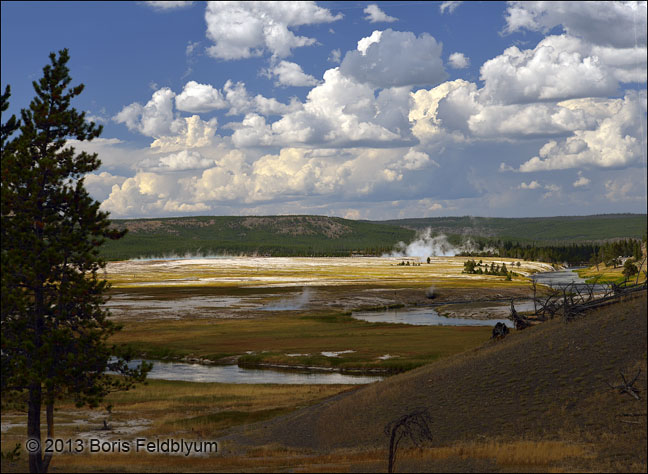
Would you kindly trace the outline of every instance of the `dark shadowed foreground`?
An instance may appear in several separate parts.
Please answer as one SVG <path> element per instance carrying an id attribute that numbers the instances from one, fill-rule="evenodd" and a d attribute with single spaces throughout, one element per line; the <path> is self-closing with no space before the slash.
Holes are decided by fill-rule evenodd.
<path id="1" fill-rule="evenodd" d="M 545 462 L 541 459 L 526 468 L 546 470 L 646 471 L 646 293 L 586 314 L 568 325 L 558 319 L 518 332 L 470 352 L 448 358 L 381 382 L 338 395 L 319 404 L 272 420 L 237 429 L 223 440 L 223 448 L 233 454 L 252 448 L 251 452 L 265 446 L 315 454 L 351 452 L 386 452 L 388 443 L 383 429 L 391 420 L 425 407 L 431 416 L 433 439 L 423 451 L 405 453 L 398 469 L 496 471 L 526 464 L 523 458 L 503 460 L 498 453 L 500 448 L 534 451 L 533 456 L 543 456 L 536 452 L 541 445 L 547 452 Z M 622 382 L 621 372 L 630 381 L 639 371 L 635 385 L 639 390 L 640 400 L 612 388 Z M 367 460 L 364 464 L 345 464 L 344 469 L 383 469 L 387 466 Z M 570 454 L 565 448 L 578 445 L 580 451 Z M 555 454 L 562 450 L 567 454 L 561 458 Z"/>

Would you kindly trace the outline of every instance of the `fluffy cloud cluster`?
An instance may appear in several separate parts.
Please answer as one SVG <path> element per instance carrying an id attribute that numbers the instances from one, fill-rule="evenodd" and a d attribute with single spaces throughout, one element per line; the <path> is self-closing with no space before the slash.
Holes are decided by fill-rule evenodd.
<path id="1" fill-rule="evenodd" d="M 372 86 L 356 82 L 342 73 L 338 67 L 325 72 L 323 82 L 311 90 L 301 108 L 284 114 L 282 118 L 272 123 L 267 123 L 263 117 L 254 113 L 247 114 L 241 123 L 227 125 L 235 130 L 232 136 L 233 145 L 240 147 L 261 146 L 288 146 L 295 144 L 323 145 L 339 147 L 344 146 L 361 146 L 369 144 L 388 146 L 397 146 L 409 137 L 406 115 L 409 102 L 409 89 L 383 89 L 376 98 Z"/>
<path id="2" fill-rule="evenodd" d="M 289 28 L 312 24 L 333 22 L 342 18 L 342 14 L 334 15 L 327 9 L 319 7 L 313 2 L 298 1 L 290 2 L 263 2 L 232 1 L 228 2 L 208 2 L 205 17 L 207 25 L 207 37 L 216 44 L 207 49 L 208 54 L 216 58 L 230 60 L 259 56 L 268 50 L 274 57 L 285 57 L 290 55 L 293 48 L 312 45 L 317 41 L 313 38 L 295 35 Z"/>
<path id="3" fill-rule="evenodd" d="M 303 72 L 302 68 L 298 64 L 283 60 L 272 66 L 265 72 L 268 77 L 278 77 L 274 85 L 281 86 L 303 87 L 316 85 L 319 82 L 314 77 Z"/>
<path id="4" fill-rule="evenodd" d="M 618 87 L 618 82 L 644 82 L 646 78 L 646 48 L 640 49 L 614 50 L 593 46 L 577 38 L 563 35 L 546 37 L 533 50 L 520 50 L 514 46 L 507 49 L 500 55 L 484 63 L 481 69 L 481 79 L 485 82 L 484 93 L 485 98 L 493 102 L 504 103 L 517 103 L 552 100 L 559 100 L 578 97 L 597 97 L 608 96 L 615 93 Z"/>
<path id="5" fill-rule="evenodd" d="M 204 84 L 200 84 L 195 81 L 189 81 L 184 87 L 183 91 L 175 97 L 176 108 L 181 111 L 195 113 L 203 113 L 227 107 L 227 103 L 219 90 L 210 85 Z"/>
<path id="6" fill-rule="evenodd" d="M 366 83 L 378 88 L 411 86 L 418 85 L 435 85 L 446 79 L 447 75 L 441 59 L 442 47 L 432 36 L 424 33 L 418 37 L 410 32 L 400 32 L 389 29 L 381 32 L 375 32 L 369 37 L 359 42 L 357 50 L 348 52 L 341 63 L 340 70 L 344 75 L 362 83 Z"/>
<path id="7" fill-rule="evenodd" d="M 604 168 L 624 167 L 642 158 L 646 144 L 640 139 L 644 132 L 637 118 L 646 115 L 646 92 L 636 93 L 631 91 L 622 99 L 612 99 L 602 102 L 607 112 L 598 116 L 596 127 L 588 130 L 575 130 L 572 136 L 560 141 L 552 140 L 541 148 L 538 155 L 532 158 L 520 166 L 520 171 L 525 172 L 574 168 L 585 166 L 592 166 Z M 582 103 L 571 103 L 566 106 L 589 108 L 601 104 Z"/>
<path id="8" fill-rule="evenodd" d="M 123 108 L 114 118 L 116 122 L 125 124 L 129 130 L 138 132 L 146 136 L 153 137 L 157 137 L 177 132 L 182 125 L 182 123 L 175 119 L 173 112 L 173 102 L 176 94 L 168 88 L 162 88 L 154 93 L 151 99 L 143 106 L 138 103 L 131 104 Z"/>
<path id="9" fill-rule="evenodd" d="M 448 60 L 449 64 L 452 68 L 458 69 L 462 69 L 466 68 L 470 65 L 470 61 L 468 57 L 466 57 L 463 53 L 455 52 L 450 55 Z"/>
<path id="10" fill-rule="evenodd" d="M 383 30 L 360 39 L 356 48 L 345 53 L 335 49 L 329 60 L 341 64 L 324 72 L 320 80 L 306 73 L 299 64 L 285 60 L 293 48 L 314 44 L 314 39 L 295 35 L 291 28 L 340 19 L 312 3 L 214 2 L 207 5 L 208 36 L 214 43 L 208 54 L 221 59 L 238 59 L 271 53 L 267 68 L 262 73 L 280 87 L 311 87 L 303 100 L 294 97 L 286 103 L 248 91 L 245 83 L 228 80 L 222 87 L 189 80 L 177 95 L 169 88 L 158 89 L 146 104 L 133 103 L 123 108 L 113 119 L 134 131 L 153 138 L 149 152 L 131 166 L 136 176 L 122 177 L 116 172 L 91 176 L 89 183 L 100 195 L 108 196 L 103 206 L 116 216 L 215 211 L 226 206 L 244 206 L 247 212 L 309 212 L 335 199 L 337 208 L 347 216 L 368 217 L 353 206 L 364 206 L 372 200 L 393 203 L 393 209 L 417 209 L 424 213 L 453 210 L 451 199 L 468 201 L 486 195 L 477 205 L 511 209 L 519 199 L 533 202 L 542 193 L 543 199 L 563 202 L 568 191 L 581 195 L 598 184 L 600 194 L 617 203 L 629 199 L 638 188 L 608 177 L 604 187 L 595 170 L 618 170 L 641 163 L 645 141 L 640 119 L 646 116 L 646 91 L 628 91 L 618 99 L 621 84 L 646 82 L 645 33 L 629 43 L 629 32 L 587 32 L 587 22 L 602 15 L 613 25 L 616 17 L 625 25 L 645 25 L 645 5 L 586 3 L 580 10 L 570 3 L 521 2 L 508 7 L 506 33 L 523 30 L 548 31 L 561 24 L 565 34 L 548 36 L 529 49 L 512 46 L 483 64 L 480 70 L 482 85 L 459 78 L 448 82 L 439 41 L 427 34 Z M 575 182 L 573 170 L 563 181 L 530 176 L 526 183 L 507 171 L 530 173 L 570 169 L 579 170 Z M 509 182 L 492 193 L 484 172 L 502 161 L 499 177 Z M 471 61 L 462 53 L 450 53 L 446 67 L 461 69 L 469 67 Z M 365 9 L 366 19 L 373 22 L 394 20 L 372 4 Z M 199 115 L 217 112 L 231 119 L 219 136 L 217 118 L 205 120 Z M 495 145 L 509 147 L 506 157 L 489 158 L 482 150 Z M 441 13 L 451 13 L 460 2 L 443 2 Z M 480 159 L 465 158 L 471 153 L 479 154 Z"/>
<path id="11" fill-rule="evenodd" d="M 402 180 L 403 172 L 423 168 L 430 160 L 426 153 L 410 150 L 402 157 L 399 150 L 359 149 L 337 153 L 322 149 L 282 148 L 278 154 L 265 154 L 249 162 L 249 157 L 238 149 L 208 158 L 197 152 L 182 152 L 166 156 L 154 162 L 150 160 L 146 163 L 151 168 L 113 185 L 109 197 L 103 202 L 103 208 L 118 216 L 141 212 L 159 213 L 178 208 L 179 203 L 185 203 L 185 212 L 207 208 L 213 203 L 244 202 L 250 204 L 296 199 L 300 197 L 313 196 L 359 197 L 375 193 L 382 184 Z M 203 167 L 199 176 L 178 177 L 163 171 L 184 171 Z"/>
<path id="12" fill-rule="evenodd" d="M 510 33 L 524 29 L 546 32 L 557 26 L 562 26 L 566 32 L 570 35 L 582 38 L 591 44 L 621 48 L 628 48 L 646 43 L 647 11 L 647 6 L 645 1 L 637 2 L 633 1 L 621 2 L 581 1 L 580 2 L 564 1 L 547 2 L 542 1 L 515 1 L 510 3 L 507 11 L 505 32 Z"/>

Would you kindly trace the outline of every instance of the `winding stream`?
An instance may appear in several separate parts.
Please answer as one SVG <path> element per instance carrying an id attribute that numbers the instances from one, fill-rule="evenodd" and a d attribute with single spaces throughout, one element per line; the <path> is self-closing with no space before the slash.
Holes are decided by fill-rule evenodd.
<path id="1" fill-rule="evenodd" d="M 337 372 L 311 371 L 286 371 L 267 369 L 252 369 L 242 368 L 235 365 L 209 365 L 153 361 L 147 361 L 153 363 L 153 367 L 147 378 L 154 379 L 173 380 L 195 382 L 210 382 L 244 384 L 366 384 L 382 380 L 383 376 L 345 374 Z M 134 360 L 129 365 L 134 366 L 139 364 L 141 360 Z"/>

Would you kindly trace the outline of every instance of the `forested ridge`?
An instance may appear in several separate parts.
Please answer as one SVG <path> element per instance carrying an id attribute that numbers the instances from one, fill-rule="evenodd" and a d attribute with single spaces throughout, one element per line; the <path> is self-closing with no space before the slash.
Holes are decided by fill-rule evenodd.
<path id="1" fill-rule="evenodd" d="M 496 218 L 460 217 L 410 219 L 376 222 L 351 220 L 335 217 L 305 215 L 283 216 L 213 216 L 111 220 L 116 229 L 129 229 L 126 237 L 118 241 L 107 242 L 102 249 L 103 255 L 110 260 L 134 258 L 197 255 L 345 256 L 356 255 L 380 255 L 391 252 L 399 241 L 408 243 L 415 239 L 418 231 L 429 227 L 434 235 L 447 235 L 451 243 L 458 246 L 470 238 L 481 252 L 491 249 L 506 257 L 553 262 L 586 262 L 595 254 L 599 254 L 602 244 L 641 238 L 646 232 L 646 215 L 630 214 L 613 215 L 511 219 Z"/>

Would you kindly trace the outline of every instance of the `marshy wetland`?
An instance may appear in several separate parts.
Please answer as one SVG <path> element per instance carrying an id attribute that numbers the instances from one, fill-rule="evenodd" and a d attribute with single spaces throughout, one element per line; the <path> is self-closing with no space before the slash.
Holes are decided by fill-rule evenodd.
<path id="1" fill-rule="evenodd" d="M 73 471 L 101 470 L 120 471 L 266 470 L 273 471 L 299 468 L 308 471 L 317 466 L 344 471 L 356 466 L 381 470 L 384 452 L 369 447 L 331 452 L 282 446 L 264 439 L 258 444 L 240 435 L 263 423 L 348 398 L 362 387 L 377 390 L 397 375 L 439 360 L 441 368 L 450 356 L 488 349 L 493 324 L 506 319 L 512 299 L 519 311 L 531 310 L 529 276 L 554 270 L 544 263 L 484 258 L 486 262 L 514 264 L 515 277 L 462 274 L 464 257 L 432 257 L 429 262 L 400 257 L 304 258 L 219 257 L 211 258 L 120 261 L 107 264 L 105 276 L 112 284 L 107 308 L 123 328 L 111 341 L 131 346 L 139 356 L 156 362 L 148 382 L 129 391 L 109 395 L 104 406 L 97 409 L 78 409 L 65 400 L 56 410 L 57 436 L 71 438 L 99 438 L 107 441 L 174 438 L 219 440 L 222 451 L 217 457 L 137 456 L 133 454 L 58 455 L 54 465 Z M 588 446 L 579 444 L 570 451 L 564 443 L 544 446 L 554 441 L 530 442 L 524 449 L 508 440 L 490 448 L 553 451 L 559 460 L 571 456 L 588 457 Z M 24 437 L 24 416 L 12 409 L 2 411 L 2 445 L 12 446 Z M 451 446 L 448 450 L 485 450 L 486 446 Z M 415 464 L 430 455 L 404 454 Z M 312 430 L 317 430 L 324 419 L 313 418 Z M 494 470 L 491 461 L 485 462 L 482 470 Z"/>

